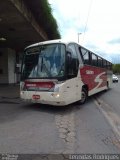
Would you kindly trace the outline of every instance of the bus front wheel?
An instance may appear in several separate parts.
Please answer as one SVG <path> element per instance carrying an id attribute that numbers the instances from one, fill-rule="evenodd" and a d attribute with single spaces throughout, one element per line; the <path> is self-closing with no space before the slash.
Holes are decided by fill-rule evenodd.
<path id="1" fill-rule="evenodd" d="M 87 96 L 87 90 L 84 88 L 83 87 L 81 94 L 81 100 L 79 102 L 80 104 L 84 104 L 86 102 L 88 94 Z"/>

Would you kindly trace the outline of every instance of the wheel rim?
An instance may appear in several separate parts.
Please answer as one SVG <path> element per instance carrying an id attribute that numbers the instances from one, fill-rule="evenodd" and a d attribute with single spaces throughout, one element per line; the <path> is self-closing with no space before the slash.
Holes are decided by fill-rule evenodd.
<path id="1" fill-rule="evenodd" d="M 84 103 L 86 99 L 86 94 L 83 90 L 81 96 L 81 102 Z"/>

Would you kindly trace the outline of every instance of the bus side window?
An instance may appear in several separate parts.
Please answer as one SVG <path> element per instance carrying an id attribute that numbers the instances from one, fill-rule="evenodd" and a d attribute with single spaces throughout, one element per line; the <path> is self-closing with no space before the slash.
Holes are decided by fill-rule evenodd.
<path id="1" fill-rule="evenodd" d="M 82 61 L 83 64 L 84 62 L 84 60 L 83 55 L 81 51 L 81 47 L 77 48 L 79 49 L 80 56 Z"/>
<path id="2" fill-rule="evenodd" d="M 83 48 L 81 48 L 81 53 L 83 58 L 84 64 L 88 64 L 89 66 L 90 62 L 90 58 L 88 50 L 87 50 Z"/>
<path id="3" fill-rule="evenodd" d="M 98 65 L 99 67 L 103 67 L 103 65 L 102 58 L 100 57 L 98 57 Z"/>
<path id="4" fill-rule="evenodd" d="M 107 65 L 106 60 L 103 59 L 103 68 L 106 68 Z"/>
<path id="5" fill-rule="evenodd" d="M 110 63 L 110 70 L 112 70 L 112 63 Z"/>
<path id="6" fill-rule="evenodd" d="M 112 70 L 112 64 L 111 63 L 107 61 L 107 68 L 108 70 Z"/>
<path id="7" fill-rule="evenodd" d="M 93 66 L 97 66 L 98 64 L 97 60 L 97 56 L 96 55 L 92 53 L 91 56 L 92 54 L 92 64 Z"/>

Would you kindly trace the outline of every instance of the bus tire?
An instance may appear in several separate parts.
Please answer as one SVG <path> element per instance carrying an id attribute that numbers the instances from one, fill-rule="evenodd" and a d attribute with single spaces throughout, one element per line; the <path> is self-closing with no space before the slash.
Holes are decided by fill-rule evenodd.
<path id="1" fill-rule="evenodd" d="M 82 88 L 81 97 L 81 101 L 80 99 L 79 104 L 84 104 L 86 101 L 88 96 L 87 91 L 85 88 Z"/>
<path id="2" fill-rule="evenodd" d="M 111 89 L 110 88 L 109 86 L 109 82 L 107 80 L 107 90 Z"/>

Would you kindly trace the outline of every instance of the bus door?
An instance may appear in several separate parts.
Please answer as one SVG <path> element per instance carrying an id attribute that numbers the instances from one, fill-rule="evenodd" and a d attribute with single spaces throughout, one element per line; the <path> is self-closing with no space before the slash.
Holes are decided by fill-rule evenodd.
<path id="1" fill-rule="evenodd" d="M 71 87 L 70 91 L 71 95 L 69 95 L 72 100 L 73 98 L 73 102 L 74 101 L 78 100 L 79 84 L 79 79 L 77 75 L 78 75 L 79 63 L 79 62 L 75 46 L 73 43 L 71 43 L 68 45 L 67 56 L 67 78 L 69 83 L 70 89 Z"/>

